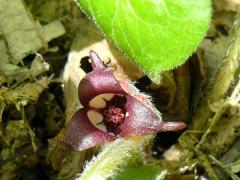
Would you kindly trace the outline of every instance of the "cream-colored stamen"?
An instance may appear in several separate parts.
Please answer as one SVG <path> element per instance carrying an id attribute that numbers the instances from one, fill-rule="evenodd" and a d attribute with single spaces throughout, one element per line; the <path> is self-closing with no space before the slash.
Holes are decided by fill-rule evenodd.
<path id="1" fill-rule="evenodd" d="M 106 126 L 103 124 L 99 124 L 95 126 L 95 127 L 104 132 L 107 132 Z"/>
<path id="2" fill-rule="evenodd" d="M 102 131 L 107 132 L 106 127 L 104 124 L 98 124 L 101 123 L 103 120 L 103 115 L 100 113 L 96 111 L 92 110 L 91 110 L 87 112 L 87 115 L 90 121 L 94 126 Z"/>
<path id="3" fill-rule="evenodd" d="M 114 94 L 112 93 L 103 93 L 105 94 L 101 94 L 97 96 L 92 99 L 91 100 L 89 103 L 89 105 L 93 108 L 98 108 L 98 109 L 106 107 L 106 100 L 109 101 L 114 97 Z"/>

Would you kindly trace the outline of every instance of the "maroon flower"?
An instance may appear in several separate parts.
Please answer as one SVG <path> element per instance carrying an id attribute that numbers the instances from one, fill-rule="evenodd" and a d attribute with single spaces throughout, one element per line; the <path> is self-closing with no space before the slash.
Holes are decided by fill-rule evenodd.
<path id="1" fill-rule="evenodd" d="M 145 95 L 141 94 L 134 86 L 127 82 L 118 80 L 116 79 L 111 71 L 107 69 L 95 52 L 91 51 L 90 54 L 91 64 L 93 68 L 93 71 L 87 74 L 81 81 L 78 89 L 80 102 L 85 107 L 78 110 L 74 115 L 66 128 L 63 143 L 68 146 L 78 151 L 111 141 L 112 141 L 119 137 L 134 136 L 141 136 L 162 131 L 177 131 L 185 128 L 185 124 L 182 122 L 163 122 L 160 113 L 154 109 L 150 102 Z"/>

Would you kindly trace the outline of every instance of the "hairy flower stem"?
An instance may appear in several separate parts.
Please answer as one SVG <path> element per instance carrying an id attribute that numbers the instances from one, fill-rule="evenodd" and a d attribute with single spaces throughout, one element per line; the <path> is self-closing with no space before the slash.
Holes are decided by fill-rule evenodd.
<path id="1" fill-rule="evenodd" d="M 150 136 L 135 137 L 118 139 L 115 141 L 106 145 L 103 149 L 97 156 L 92 159 L 92 161 L 87 164 L 82 174 L 74 180 L 78 180 L 101 179 L 105 179 L 111 177 L 112 177 L 117 174 L 118 171 L 128 164 L 135 162 L 141 158 L 142 151 L 141 150 L 144 144 L 152 139 L 153 135 L 148 135 Z"/>

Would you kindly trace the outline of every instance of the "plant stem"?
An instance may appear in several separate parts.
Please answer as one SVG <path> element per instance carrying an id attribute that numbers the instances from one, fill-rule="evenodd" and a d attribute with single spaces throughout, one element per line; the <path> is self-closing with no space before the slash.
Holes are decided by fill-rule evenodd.
<path id="1" fill-rule="evenodd" d="M 92 161 L 87 164 L 83 173 L 78 177 L 74 180 L 78 180 L 101 179 L 105 179 L 111 177 L 113 177 L 122 167 L 127 165 L 127 164 L 139 161 L 142 151 L 141 151 L 143 144 L 144 144 L 149 141 L 152 137 L 152 135 L 148 136 L 142 137 L 133 137 L 126 139 L 119 139 L 113 142 L 106 145 L 102 152 L 92 159 Z"/>

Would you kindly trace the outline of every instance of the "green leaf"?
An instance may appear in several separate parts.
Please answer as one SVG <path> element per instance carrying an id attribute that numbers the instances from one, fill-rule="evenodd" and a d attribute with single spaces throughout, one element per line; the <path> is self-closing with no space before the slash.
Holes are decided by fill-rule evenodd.
<path id="1" fill-rule="evenodd" d="M 133 167 L 127 166 L 129 167 L 127 167 L 115 177 L 115 180 L 159 180 L 164 179 L 165 175 L 166 177 L 167 172 L 161 169 L 159 166 L 155 165 L 145 165 L 147 166 Z"/>
<path id="2" fill-rule="evenodd" d="M 83 10 L 111 40 L 139 66 L 150 78 L 156 82 L 159 82 L 161 72 L 167 70 L 172 69 L 182 64 L 196 48 L 204 36 L 208 28 L 211 12 L 211 5 L 210 0 L 96 0 L 75 0 Z"/>

